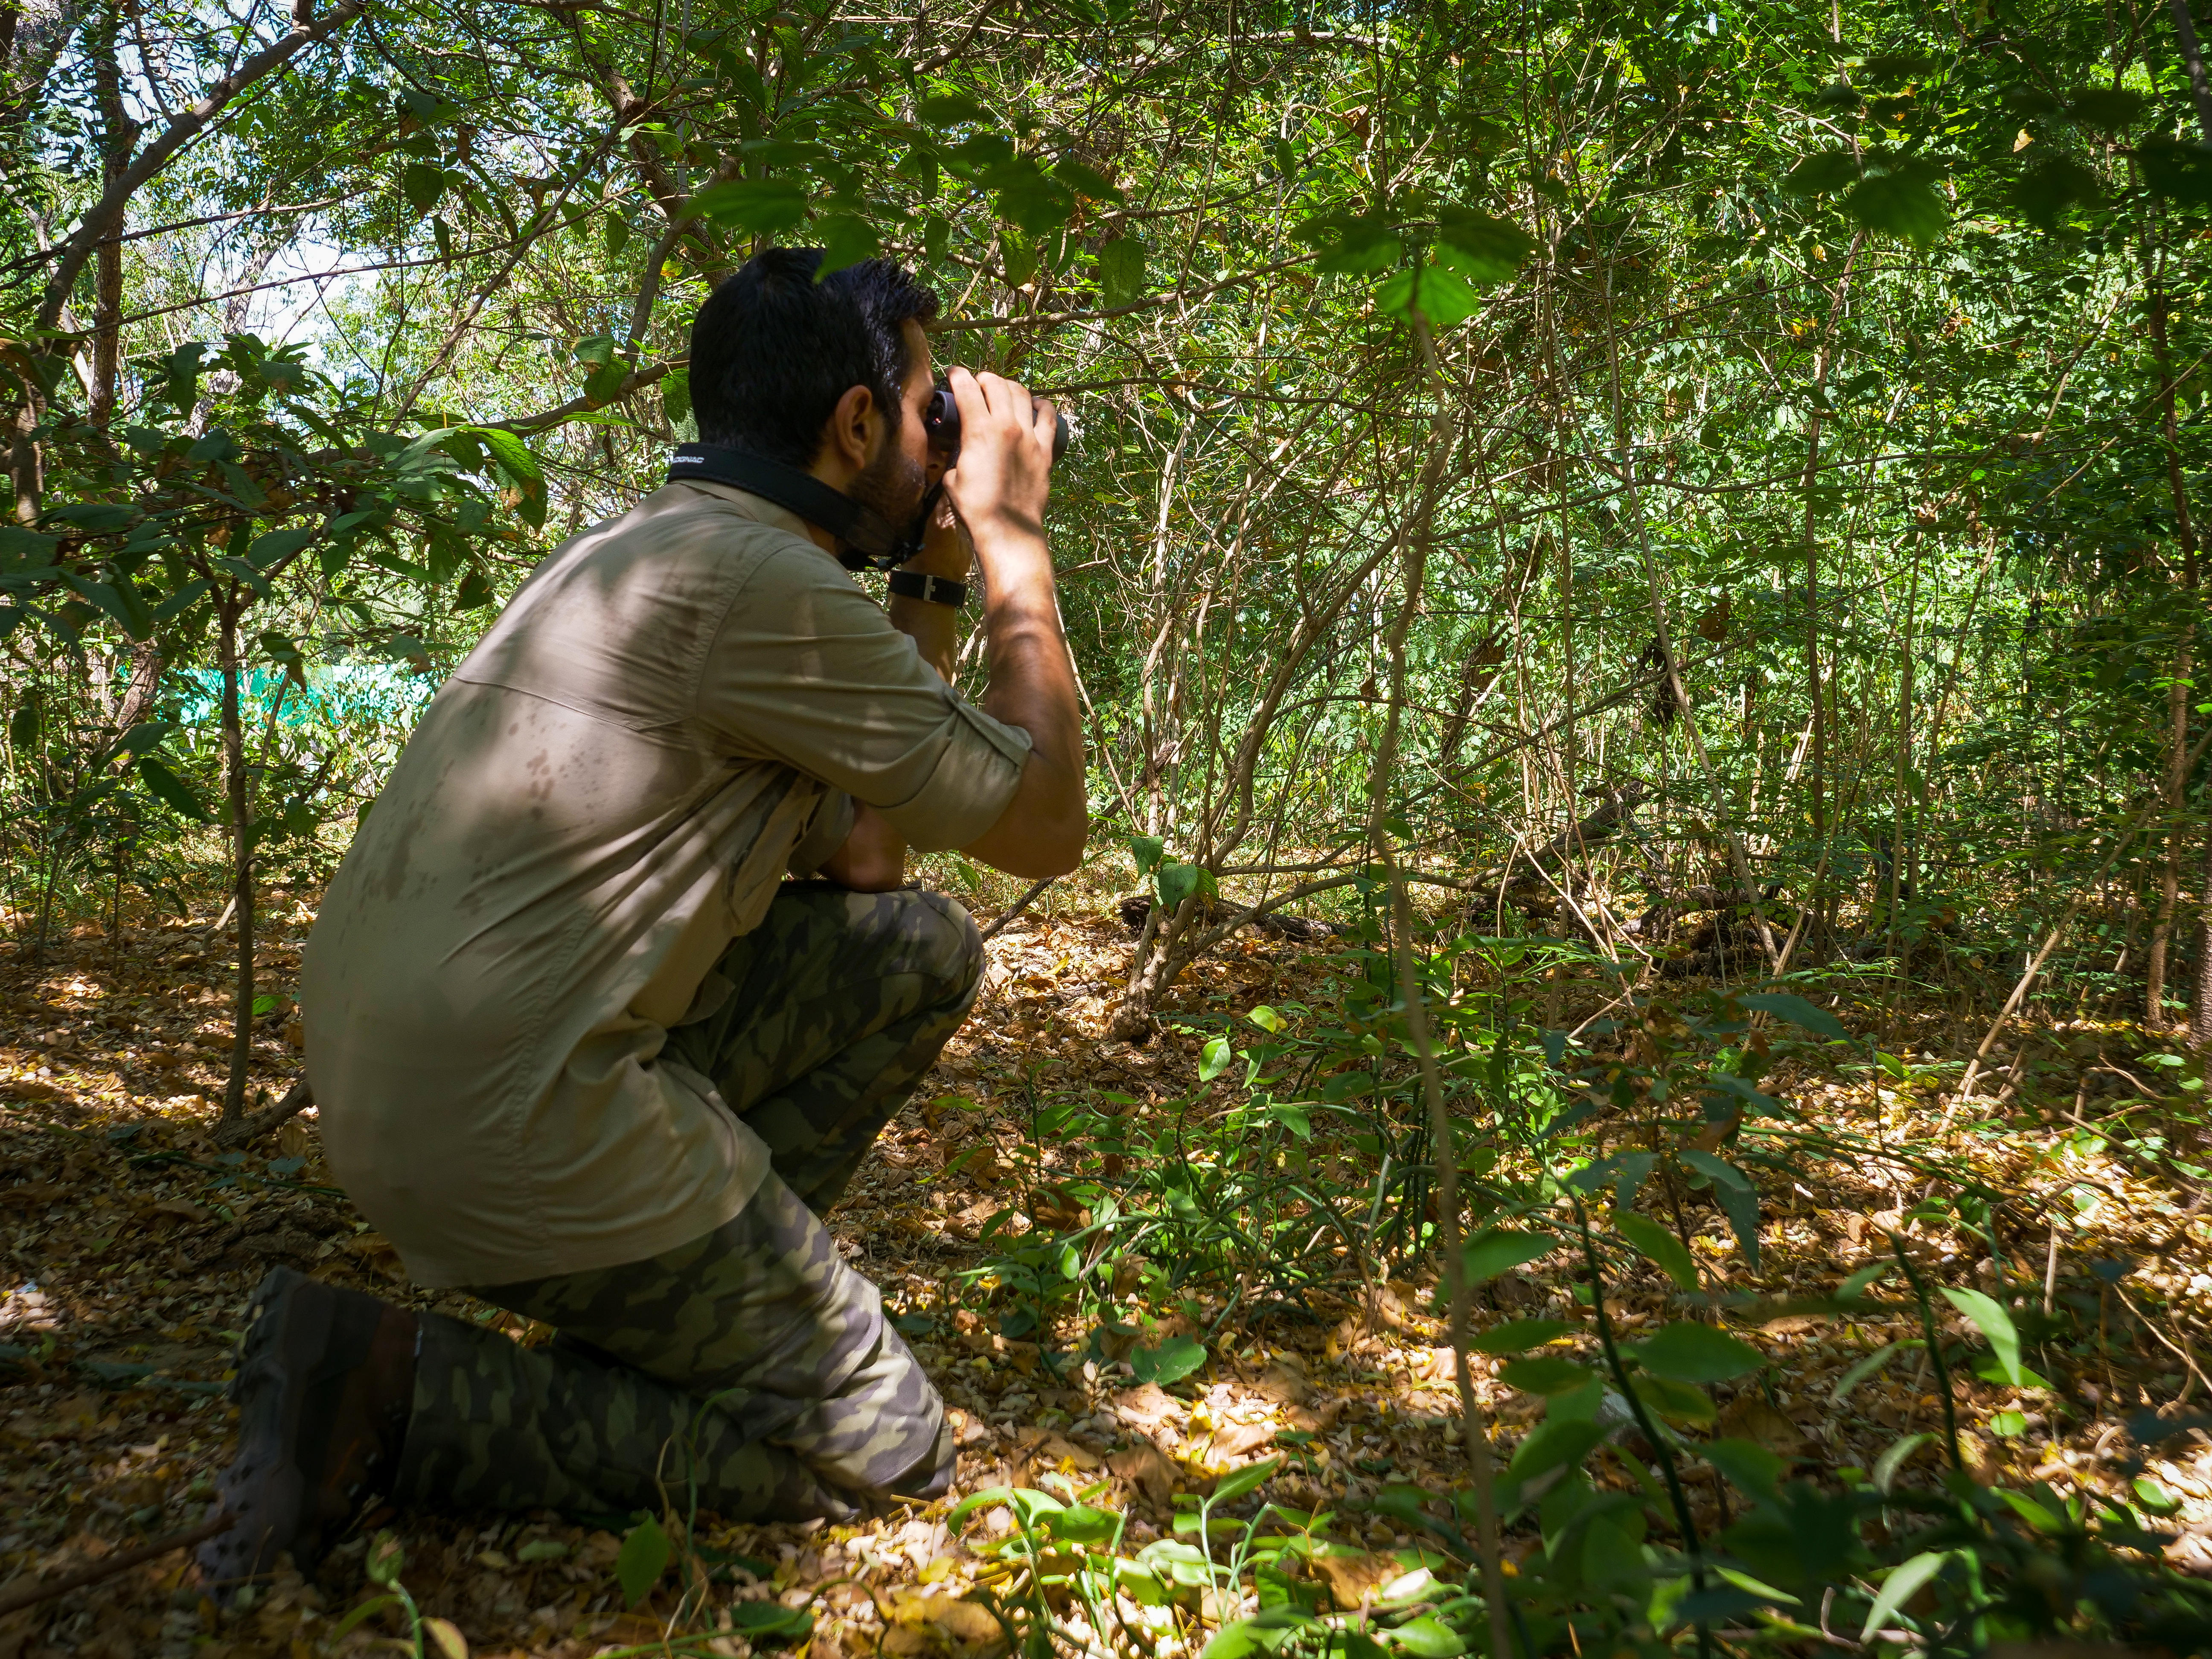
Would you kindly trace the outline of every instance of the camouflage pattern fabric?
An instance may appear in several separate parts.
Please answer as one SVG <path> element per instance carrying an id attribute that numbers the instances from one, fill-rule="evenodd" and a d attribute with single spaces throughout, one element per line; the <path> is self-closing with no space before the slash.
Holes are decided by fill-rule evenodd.
<path id="1" fill-rule="evenodd" d="M 760 925 L 732 943 L 714 969 L 733 989 L 714 1012 L 671 1032 L 664 1056 L 710 1079 L 722 1098 L 771 1149 L 776 1172 L 819 1215 L 840 1197 L 884 1123 L 896 1115 L 968 1013 L 979 986 L 984 957 L 975 925 L 960 904 L 939 894 L 910 889 L 867 895 L 823 882 L 785 884 Z"/>
<path id="2" fill-rule="evenodd" d="M 954 1450 L 941 1400 L 885 1316 L 876 1288 L 845 1264 L 816 1213 L 843 1190 L 873 1140 L 964 1017 L 980 981 L 982 951 L 973 924 L 957 903 L 922 891 L 861 895 L 822 884 L 792 884 L 781 891 L 762 927 L 734 944 L 718 969 L 735 988 L 711 1015 L 672 1034 L 668 1055 L 715 1081 L 726 1101 L 769 1142 L 777 1168 L 740 1214 L 702 1239 L 643 1262 L 473 1291 L 479 1297 L 556 1328 L 556 1340 L 533 1350 L 460 1320 L 423 1315 L 413 1402 L 394 1500 L 513 1510 L 538 1508 L 617 1514 L 693 1501 L 730 1519 L 850 1518 L 871 1498 L 940 1496 L 954 1474 Z"/>

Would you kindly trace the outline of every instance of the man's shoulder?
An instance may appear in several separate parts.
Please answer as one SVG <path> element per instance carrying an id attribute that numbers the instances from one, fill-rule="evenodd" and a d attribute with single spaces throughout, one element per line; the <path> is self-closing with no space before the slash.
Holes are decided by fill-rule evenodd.
<path id="1" fill-rule="evenodd" d="M 717 585 L 763 584 L 786 590 L 854 586 L 842 567 L 807 535 L 803 522 L 784 509 L 725 486 L 672 482 L 650 493 L 627 512 L 578 534 L 549 557 L 548 563 L 610 573 L 617 568 L 659 569 L 664 580 L 671 568 L 696 567 L 699 575 Z"/>

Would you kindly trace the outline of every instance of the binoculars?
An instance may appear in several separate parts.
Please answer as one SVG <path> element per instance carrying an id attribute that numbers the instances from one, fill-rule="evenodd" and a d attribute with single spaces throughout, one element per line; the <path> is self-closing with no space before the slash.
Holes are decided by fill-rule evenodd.
<path id="1" fill-rule="evenodd" d="M 961 443 L 961 415 L 950 387 L 940 384 L 933 391 L 923 420 L 929 446 L 943 458 L 948 466 L 957 462 Z M 1071 428 L 1065 414 L 1056 411 L 1052 448 L 1052 461 L 1056 465 L 1064 454 L 1071 438 Z M 1043 400 L 1033 398 L 1033 405 Z"/>

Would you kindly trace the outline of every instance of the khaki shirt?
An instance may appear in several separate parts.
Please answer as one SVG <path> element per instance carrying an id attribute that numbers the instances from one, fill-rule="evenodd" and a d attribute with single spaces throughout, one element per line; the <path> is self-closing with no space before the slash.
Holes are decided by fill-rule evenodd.
<path id="1" fill-rule="evenodd" d="M 994 824 L 1014 795 L 1030 741 L 954 693 L 793 514 L 725 485 L 671 484 L 551 552 L 428 707 L 328 890 L 308 945 L 299 996 L 323 1143 L 334 1175 L 425 1285 L 489 1285 L 617 1265 L 678 1248 L 730 1220 L 752 1196 L 769 1164 L 767 1151 L 697 1074 L 657 1060 L 668 1028 L 712 1011 L 693 1006 L 722 951 L 763 917 L 786 870 L 809 874 L 849 833 L 854 799 L 878 807 L 918 851 L 965 845 Z"/>

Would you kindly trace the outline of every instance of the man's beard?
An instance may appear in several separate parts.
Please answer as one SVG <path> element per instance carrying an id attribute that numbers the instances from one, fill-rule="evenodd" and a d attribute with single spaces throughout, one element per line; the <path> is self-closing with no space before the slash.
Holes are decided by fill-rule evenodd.
<path id="1" fill-rule="evenodd" d="M 859 503 L 873 510 L 893 526 L 903 531 L 919 514 L 927 489 L 926 470 L 906 455 L 892 434 L 887 435 L 882 450 L 854 480 L 845 494 Z"/>

